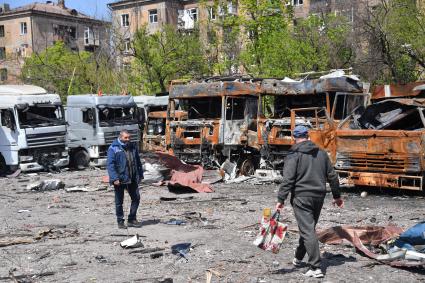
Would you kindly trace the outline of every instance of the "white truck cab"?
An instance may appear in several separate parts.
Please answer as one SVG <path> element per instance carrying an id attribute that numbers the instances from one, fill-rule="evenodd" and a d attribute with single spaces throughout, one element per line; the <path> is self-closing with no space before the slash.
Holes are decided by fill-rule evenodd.
<path id="1" fill-rule="evenodd" d="M 90 165 L 97 166 L 106 166 L 107 151 L 112 142 L 117 138 L 121 130 L 126 129 L 131 135 L 131 140 L 138 144 L 140 140 L 140 135 L 138 121 L 138 111 L 132 96 L 104 95 L 101 96 L 92 94 L 86 95 L 71 95 L 67 97 L 66 118 L 68 126 L 67 144 L 69 148 L 71 161 L 72 165 L 77 168 L 85 168 Z"/>
<path id="2" fill-rule="evenodd" d="M 55 94 L 48 94 L 46 90 L 40 87 L 29 85 L 0 85 L 0 173 L 4 174 L 10 170 L 14 171 L 19 168 L 23 171 L 32 171 L 57 169 L 68 165 L 69 161 L 68 156 L 68 151 L 66 147 L 66 132 L 67 128 L 62 105 L 59 95 Z"/>

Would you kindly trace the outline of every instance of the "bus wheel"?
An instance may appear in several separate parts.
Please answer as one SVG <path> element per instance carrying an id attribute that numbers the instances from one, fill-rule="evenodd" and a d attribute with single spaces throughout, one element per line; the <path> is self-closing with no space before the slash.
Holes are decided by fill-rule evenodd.
<path id="1" fill-rule="evenodd" d="M 0 153 L 0 177 L 5 176 L 8 172 L 8 166 L 7 166 L 4 158 Z"/>
<path id="2" fill-rule="evenodd" d="M 90 159 L 88 153 L 84 150 L 79 150 L 73 154 L 73 164 L 76 169 L 82 170 L 89 167 Z"/>
<path id="3" fill-rule="evenodd" d="M 240 170 L 240 174 L 245 176 L 249 176 L 254 175 L 255 171 L 255 167 L 253 162 L 251 159 L 247 158 L 241 163 Z"/>

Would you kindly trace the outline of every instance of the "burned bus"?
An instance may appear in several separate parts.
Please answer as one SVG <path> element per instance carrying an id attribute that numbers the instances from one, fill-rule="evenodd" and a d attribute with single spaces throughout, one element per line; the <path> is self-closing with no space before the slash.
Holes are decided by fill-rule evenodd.
<path id="1" fill-rule="evenodd" d="M 424 142 L 425 138 L 425 82 L 417 82 L 403 85 L 396 85 L 376 86 L 372 96 L 372 103 L 362 112 L 354 112 L 338 125 L 336 132 L 337 148 L 336 162 L 335 166 L 339 175 L 343 180 L 345 184 L 359 187 L 364 186 L 379 188 L 387 188 L 409 190 L 424 190 L 425 154 Z"/>
<path id="2" fill-rule="evenodd" d="M 296 125 L 303 125 L 310 128 L 310 139 L 322 148 L 328 151 L 333 162 L 336 156 L 335 133 L 335 124 L 346 117 L 356 109 L 364 109 L 367 103 L 368 98 L 363 89 L 363 84 L 354 76 L 338 75 L 327 75 L 314 79 L 308 79 L 297 81 L 289 79 L 282 80 L 272 79 L 264 79 L 261 84 L 260 105 L 258 123 L 258 139 L 261 150 L 261 167 L 277 169 L 283 167 L 283 161 L 294 141 L 292 137 L 292 131 Z"/>
<path id="3" fill-rule="evenodd" d="M 227 80 L 223 79 L 198 82 L 173 82 L 170 88 L 166 139 L 168 148 L 179 158 L 188 163 L 197 163 L 207 167 L 218 167 L 227 159 L 238 164 L 240 168 L 252 168 L 252 164 L 259 164 L 259 152 L 257 132 L 257 117 L 260 88 L 260 83 L 241 79 L 232 79 Z M 182 121 L 175 118 L 177 111 L 183 111 L 187 113 L 187 120 Z M 254 172 L 245 172 L 241 169 L 241 174 L 251 174 Z M 176 108 L 176 100 L 180 105 Z"/>

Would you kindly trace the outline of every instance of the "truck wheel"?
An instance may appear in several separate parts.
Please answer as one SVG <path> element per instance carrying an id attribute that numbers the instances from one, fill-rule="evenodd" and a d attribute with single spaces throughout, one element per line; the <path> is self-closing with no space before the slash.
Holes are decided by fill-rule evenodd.
<path id="1" fill-rule="evenodd" d="M 82 170 L 89 167 L 90 160 L 89 156 L 86 151 L 82 150 L 78 150 L 78 151 L 74 153 L 73 158 L 73 163 L 74 167 L 80 170 Z"/>
<path id="2" fill-rule="evenodd" d="M 245 176 L 249 176 L 254 175 L 255 171 L 255 167 L 253 162 L 251 159 L 247 158 L 241 163 L 240 170 L 240 174 Z"/>
<path id="3" fill-rule="evenodd" d="M 8 166 L 7 166 L 4 158 L 1 154 L 0 157 L 0 177 L 6 176 L 6 175 L 8 172 Z"/>

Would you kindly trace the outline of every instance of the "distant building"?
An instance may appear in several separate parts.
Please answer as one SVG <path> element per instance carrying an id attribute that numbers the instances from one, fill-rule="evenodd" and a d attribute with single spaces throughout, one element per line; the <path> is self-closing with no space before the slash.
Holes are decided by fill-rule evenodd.
<path id="1" fill-rule="evenodd" d="M 19 82 L 20 71 L 25 58 L 29 56 L 34 52 L 40 52 L 51 46 L 57 41 L 62 41 L 73 50 L 85 51 L 93 51 L 109 43 L 108 23 L 100 20 L 94 19 L 74 9 L 66 8 L 64 0 L 58 0 L 57 3 L 50 1 L 43 3 L 34 3 L 13 9 L 7 4 L 0 4 L 0 83 L 14 83 Z"/>

